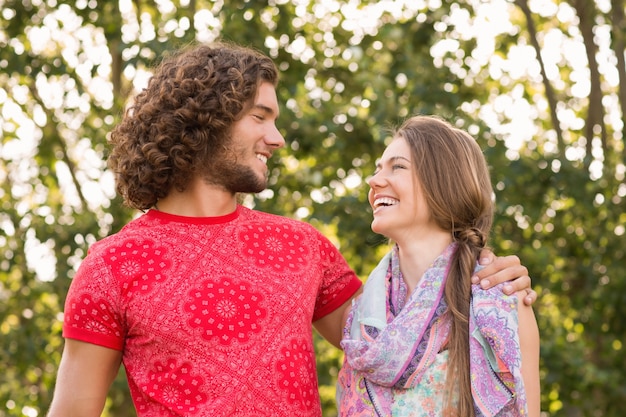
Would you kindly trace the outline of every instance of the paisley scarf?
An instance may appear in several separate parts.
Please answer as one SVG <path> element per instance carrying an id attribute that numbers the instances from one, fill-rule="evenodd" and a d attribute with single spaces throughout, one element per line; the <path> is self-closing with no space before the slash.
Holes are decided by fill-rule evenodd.
<path id="1" fill-rule="evenodd" d="M 443 295 L 449 262 L 457 246 L 453 242 L 433 263 L 421 279 L 413 294 L 406 300 L 406 289 L 400 272 L 397 246 L 386 255 L 368 278 L 362 296 L 355 302 L 341 343 L 345 353 L 344 374 L 340 380 L 349 382 L 338 388 L 338 395 L 354 395 L 357 386 L 363 383 L 376 414 L 369 415 L 391 416 L 395 389 L 409 390 L 419 384 L 424 374 L 435 361 L 448 336 L 449 326 L 443 315 L 447 308 Z M 488 290 L 481 290 L 479 286 L 473 286 L 470 310 L 470 377 L 477 416 L 526 416 L 525 399 L 521 374 L 521 357 L 517 327 L 517 297 L 504 295 L 499 286 Z"/>

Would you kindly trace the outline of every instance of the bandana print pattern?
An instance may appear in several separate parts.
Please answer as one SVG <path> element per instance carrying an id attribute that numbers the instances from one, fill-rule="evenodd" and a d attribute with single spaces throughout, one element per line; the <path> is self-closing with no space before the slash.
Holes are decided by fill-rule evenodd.
<path id="1" fill-rule="evenodd" d="M 316 375 L 316 371 L 315 364 L 307 350 L 307 346 L 306 342 L 302 340 L 292 339 L 289 345 L 281 349 L 281 359 L 277 365 L 277 370 L 282 379 L 280 383 L 288 394 L 288 401 L 292 402 L 297 398 L 304 398 L 300 404 L 303 411 L 314 407 L 314 401 L 317 401 L 317 392 L 312 387 L 311 378 Z"/>
<path id="2" fill-rule="evenodd" d="M 285 225 L 252 225 L 245 228 L 245 231 L 240 234 L 240 238 L 247 246 L 245 253 L 249 260 L 259 267 L 272 269 L 276 271 L 296 271 L 306 264 L 306 258 L 308 254 L 308 250 L 305 246 L 301 244 L 304 240 L 301 234 L 289 228 Z"/>
<path id="3" fill-rule="evenodd" d="M 166 363 L 156 362 L 153 369 L 149 374 L 149 378 L 150 382 L 148 386 L 147 393 L 149 397 L 175 410 L 180 413 L 193 413 L 196 409 L 197 405 L 205 401 L 207 396 L 198 390 L 204 383 L 203 379 L 196 375 L 193 375 L 193 367 L 190 363 L 185 363 L 178 365 L 174 359 L 169 359 Z"/>
<path id="4" fill-rule="evenodd" d="M 113 316 L 111 305 L 105 299 L 94 300 L 90 294 L 83 294 L 71 301 L 71 314 L 66 314 L 63 325 L 74 328 L 84 327 L 88 332 L 96 334 L 118 338 L 122 336 L 122 330 L 117 323 L 118 318 Z"/>
<path id="5" fill-rule="evenodd" d="M 344 303 L 362 285 L 332 243 L 308 224 L 240 207 L 235 212 L 223 217 L 194 219 L 150 211 L 127 225 L 122 231 L 93 245 L 74 278 L 67 300 L 64 336 L 121 351 L 131 393 L 139 417 L 249 417 L 322 417 L 310 324 Z"/>
<path id="6" fill-rule="evenodd" d="M 161 281 L 165 278 L 164 273 L 170 267 L 170 263 L 167 259 L 167 254 L 165 249 L 156 245 L 156 243 L 147 240 L 139 241 L 128 240 L 118 247 L 112 247 L 104 257 L 105 261 L 111 266 L 111 273 L 124 279 L 123 290 L 129 298 L 136 292 L 148 292 Z"/>
<path id="7" fill-rule="evenodd" d="M 191 327 L 199 327 L 203 330 L 202 337 L 207 340 L 217 339 L 222 345 L 227 345 L 236 340 L 241 343 L 247 342 L 251 334 L 259 333 L 264 326 L 260 323 L 266 316 L 268 311 L 261 306 L 263 299 L 262 294 L 253 291 L 244 283 L 236 284 L 227 278 L 220 277 L 216 280 L 204 282 L 202 288 L 191 291 L 190 296 L 191 301 L 185 305 L 185 311 L 191 315 L 188 322 Z"/>

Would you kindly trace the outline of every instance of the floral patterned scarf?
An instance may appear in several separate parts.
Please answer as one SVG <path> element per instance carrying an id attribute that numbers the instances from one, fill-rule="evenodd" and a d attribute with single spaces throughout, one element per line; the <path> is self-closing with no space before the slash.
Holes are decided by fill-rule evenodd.
<path id="1" fill-rule="evenodd" d="M 447 308 L 443 295 L 449 262 L 457 245 L 453 243 L 437 258 L 423 276 L 414 292 L 407 300 L 406 289 L 400 272 L 397 246 L 385 256 L 369 277 L 362 295 L 354 304 L 342 343 L 345 354 L 345 364 L 355 377 L 362 379 L 377 414 L 383 416 L 392 416 L 393 388 L 407 390 L 419 384 L 424 373 L 434 361 L 448 337 L 449 325 L 442 317 Z M 477 416 L 526 416 L 525 399 L 520 369 L 521 357 L 517 327 L 517 296 L 504 296 L 499 286 L 489 290 L 483 290 L 473 285 L 470 312 L 470 369 L 473 394 Z"/>

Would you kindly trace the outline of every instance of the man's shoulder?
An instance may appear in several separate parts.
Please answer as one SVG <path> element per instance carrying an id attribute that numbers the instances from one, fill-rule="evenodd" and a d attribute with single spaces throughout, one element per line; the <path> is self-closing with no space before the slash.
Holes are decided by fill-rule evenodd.
<path id="1" fill-rule="evenodd" d="M 92 244 L 89 249 L 89 252 L 96 252 L 105 250 L 113 246 L 119 245 L 130 239 L 135 239 L 145 237 L 146 222 L 145 215 L 141 215 L 125 224 L 119 231 L 110 234 Z"/>
<path id="2" fill-rule="evenodd" d="M 267 223 L 278 224 L 282 224 L 297 228 L 302 228 L 312 230 L 316 230 L 313 226 L 308 223 L 301 220 L 288 217 L 281 215 L 265 212 L 244 207 L 242 210 L 242 214 L 244 214 L 246 220 L 251 221 L 258 221 Z"/>

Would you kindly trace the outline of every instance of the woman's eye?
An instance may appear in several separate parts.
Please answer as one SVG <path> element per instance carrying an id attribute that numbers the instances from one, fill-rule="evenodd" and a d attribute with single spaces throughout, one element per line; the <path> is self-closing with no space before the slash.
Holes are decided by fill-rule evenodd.
<path id="1" fill-rule="evenodd" d="M 393 165 L 392 168 L 394 170 L 399 169 L 403 169 L 407 168 L 403 165 L 401 165 L 395 164 L 397 165 Z"/>

